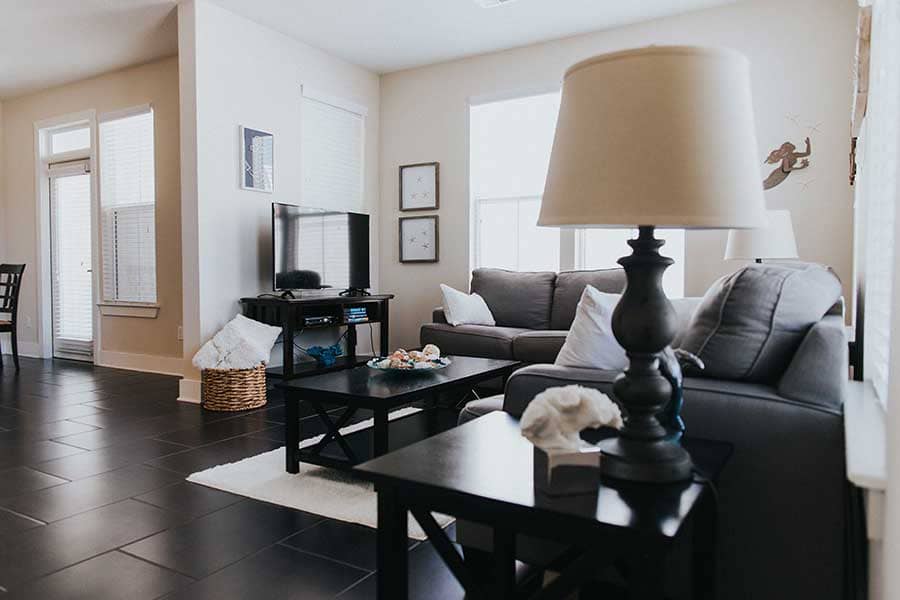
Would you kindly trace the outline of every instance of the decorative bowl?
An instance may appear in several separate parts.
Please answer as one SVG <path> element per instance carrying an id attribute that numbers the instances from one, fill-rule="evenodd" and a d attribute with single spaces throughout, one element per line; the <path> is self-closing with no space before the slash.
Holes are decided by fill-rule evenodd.
<path id="1" fill-rule="evenodd" d="M 397 373 L 426 373 L 445 368 L 451 364 L 450 358 L 442 357 L 419 363 L 417 364 L 424 364 L 429 366 L 414 368 L 411 366 L 417 363 L 411 360 L 405 363 L 411 365 L 410 368 L 394 368 L 381 366 L 380 364 L 386 357 L 377 357 L 369 360 L 366 364 L 369 368 L 384 372 Z"/>

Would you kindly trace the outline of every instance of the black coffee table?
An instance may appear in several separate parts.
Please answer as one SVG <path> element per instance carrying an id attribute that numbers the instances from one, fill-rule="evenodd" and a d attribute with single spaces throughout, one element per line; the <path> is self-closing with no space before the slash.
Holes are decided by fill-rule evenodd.
<path id="1" fill-rule="evenodd" d="M 716 504 L 711 484 L 732 454 L 730 444 L 701 440 L 684 440 L 699 474 L 694 481 L 661 485 L 603 481 L 595 493 L 564 497 L 547 497 L 534 489 L 533 446 L 521 436 L 518 419 L 499 411 L 357 466 L 354 472 L 376 484 L 378 503 L 377 587 L 380 600 L 405 600 L 407 596 L 407 515 L 411 512 L 427 534 L 434 547 L 467 593 L 466 597 L 499 599 L 523 597 L 515 582 L 516 536 L 522 534 L 554 541 L 569 548 L 549 568 L 562 574 L 536 596 L 543 600 L 566 598 L 609 564 L 622 568 L 630 598 L 662 600 L 663 561 L 679 536 L 691 535 L 693 598 L 715 598 L 715 571 Z M 493 528 L 493 572 L 486 576 L 460 554 L 432 517 L 432 512 L 448 514 Z"/>
<path id="2" fill-rule="evenodd" d="M 421 373 L 394 373 L 375 370 L 364 365 L 320 375 L 282 382 L 278 386 L 285 394 L 286 413 L 285 442 L 287 473 L 298 473 L 300 461 L 334 468 L 349 469 L 359 463 L 437 432 L 435 410 L 429 409 L 413 415 L 389 421 L 389 412 L 422 399 L 436 400 L 438 395 L 458 389 L 470 389 L 479 383 L 500 377 L 505 378 L 522 365 L 518 361 L 450 356 L 451 364 L 443 369 Z M 309 448 L 300 449 L 301 433 L 300 402 L 309 403 L 327 429 L 321 441 Z M 345 435 L 339 432 L 360 409 L 371 411 L 374 417 L 374 427 Z M 418 429 L 416 434 L 390 439 L 388 430 L 402 427 L 402 421 L 413 419 L 425 421 L 426 427 Z M 341 452 L 338 456 L 325 454 L 325 449 L 336 443 Z M 327 410 L 336 407 L 344 409 L 335 419 Z"/>

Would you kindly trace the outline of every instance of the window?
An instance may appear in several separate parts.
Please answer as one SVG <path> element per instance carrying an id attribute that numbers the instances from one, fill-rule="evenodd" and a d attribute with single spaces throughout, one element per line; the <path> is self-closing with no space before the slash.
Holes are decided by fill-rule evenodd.
<path id="1" fill-rule="evenodd" d="M 153 111 L 148 107 L 131 110 L 100 121 L 99 128 L 100 197 L 101 212 L 103 299 L 108 302 L 155 303 L 157 298 L 156 279 L 154 128 Z"/>
<path id="2" fill-rule="evenodd" d="M 896 270 L 895 209 L 900 187 L 900 104 L 900 34 L 900 28 L 894 25 L 900 21 L 900 6 L 890 2 L 875 6 L 872 36 L 873 42 L 870 73 L 869 101 L 858 148 L 859 168 L 857 203 L 863 213 L 863 231 L 859 242 L 863 255 L 865 298 L 864 317 L 864 377 L 871 380 L 876 393 L 881 401 L 887 405 L 889 377 L 899 375 L 890 373 L 891 356 L 892 286 Z M 897 339 L 892 345 L 897 348 Z"/>
<path id="3" fill-rule="evenodd" d="M 630 254 L 631 250 L 626 241 L 637 236 L 636 230 L 624 229 L 586 229 L 581 231 L 577 239 L 576 256 L 576 269 L 598 269 L 619 267 L 617 260 L 621 257 Z M 667 269 L 663 276 L 663 285 L 666 295 L 670 298 L 679 298 L 684 296 L 684 229 L 658 229 L 654 232 L 656 237 L 665 241 L 665 245 L 660 249 L 660 253 L 675 260 L 674 264 Z"/>
<path id="4" fill-rule="evenodd" d="M 472 206 L 473 267 L 495 267 L 523 271 L 546 270 L 558 271 L 560 267 L 560 231 L 555 228 L 537 227 L 537 222 L 559 107 L 560 96 L 559 92 L 476 105 L 470 107 L 470 170 Z"/>
<path id="5" fill-rule="evenodd" d="M 87 125 L 75 125 L 67 127 L 49 131 L 49 155 L 57 155 L 82 150 L 89 150 L 90 146 L 90 127 Z"/>
<path id="6" fill-rule="evenodd" d="M 301 201 L 304 206 L 329 209 L 363 209 L 364 124 L 365 109 L 351 104 L 321 95 L 312 95 L 308 90 L 304 90 L 302 109 L 301 146 L 302 194 Z"/>
<path id="7" fill-rule="evenodd" d="M 470 169 L 472 205 L 472 267 L 496 267 L 522 271 L 543 270 L 617 268 L 617 259 L 631 252 L 625 241 L 634 236 L 632 230 L 594 229 L 579 230 L 575 235 L 561 235 L 558 228 L 537 227 L 537 223 L 560 103 L 560 93 L 543 94 L 470 106 Z M 684 277 L 684 230 L 658 230 L 657 236 L 667 241 L 661 253 L 676 260 L 664 275 L 664 286 L 669 297 L 683 297 Z M 575 256 L 566 264 L 562 264 L 561 256 Z"/>

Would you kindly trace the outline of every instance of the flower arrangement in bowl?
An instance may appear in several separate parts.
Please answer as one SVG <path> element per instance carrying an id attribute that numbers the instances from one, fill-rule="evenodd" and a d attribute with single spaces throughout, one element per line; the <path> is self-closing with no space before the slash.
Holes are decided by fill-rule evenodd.
<path id="1" fill-rule="evenodd" d="M 440 350 L 435 344 L 428 344 L 420 351 L 407 351 L 403 349 L 398 349 L 388 356 L 373 358 L 367 362 L 367 366 L 377 370 L 395 372 L 426 372 L 444 368 L 451 364 L 450 358 L 441 357 Z"/>

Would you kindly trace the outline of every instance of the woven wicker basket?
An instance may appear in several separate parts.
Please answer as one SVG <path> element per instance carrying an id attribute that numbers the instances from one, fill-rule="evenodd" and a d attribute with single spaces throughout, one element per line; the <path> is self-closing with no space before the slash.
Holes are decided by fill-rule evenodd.
<path id="1" fill-rule="evenodd" d="M 202 387 L 202 405 L 205 409 L 213 411 L 238 411 L 257 408 L 266 404 L 266 380 L 265 365 L 261 364 L 253 369 L 209 369 L 203 370 L 201 375 Z"/>

